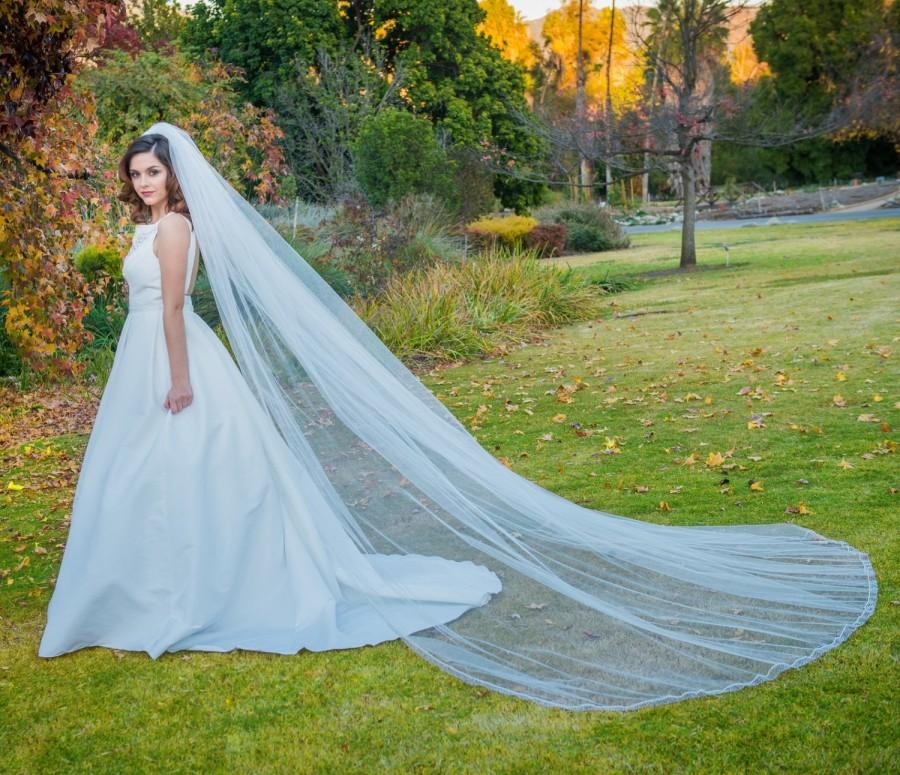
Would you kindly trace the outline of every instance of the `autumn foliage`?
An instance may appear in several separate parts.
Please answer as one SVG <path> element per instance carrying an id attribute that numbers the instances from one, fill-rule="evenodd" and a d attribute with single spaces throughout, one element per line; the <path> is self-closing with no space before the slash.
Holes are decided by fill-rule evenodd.
<path id="1" fill-rule="evenodd" d="M 73 76 L 111 39 L 128 40 L 119 23 L 124 14 L 121 2 L 60 2 L 56 0 L 14 0 L 3 5 L 0 15 L 4 51 L 0 79 L 6 110 L 0 121 L 0 152 L 5 158 L 0 170 L 0 263 L 9 287 L 3 292 L 6 332 L 25 362 L 35 369 L 55 375 L 78 373 L 74 353 L 89 337 L 82 324 L 94 289 L 75 269 L 71 258 L 79 242 L 102 239 L 103 214 L 111 205 L 102 195 L 101 161 L 95 150 L 96 123 L 91 99 L 72 90 Z"/>
<path id="2" fill-rule="evenodd" d="M 128 220 L 115 196 L 119 186 L 114 169 L 121 149 L 103 140 L 94 92 L 75 79 L 80 73 L 109 66 L 111 48 L 138 57 L 141 45 L 133 28 L 127 25 L 123 2 L 62 2 L 58 0 L 15 0 L 0 7 L 0 83 L 6 109 L 0 119 L 0 279 L 4 280 L 1 301 L 6 334 L 25 365 L 52 378 L 78 376 L 84 369 L 76 354 L 93 339 L 83 324 L 93 299 L 98 298 L 111 280 L 108 272 L 84 276 L 76 266 L 75 255 L 88 246 L 125 253 Z M 278 141 L 282 135 L 269 112 L 246 105 L 236 109 L 225 84 L 241 74 L 214 63 L 206 76 L 214 82 L 202 105 L 178 115 L 167 112 L 157 118 L 182 125 L 234 186 L 260 201 L 279 201 L 275 182 L 286 170 Z M 196 68 L 185 77 L 204 77 Z"/>

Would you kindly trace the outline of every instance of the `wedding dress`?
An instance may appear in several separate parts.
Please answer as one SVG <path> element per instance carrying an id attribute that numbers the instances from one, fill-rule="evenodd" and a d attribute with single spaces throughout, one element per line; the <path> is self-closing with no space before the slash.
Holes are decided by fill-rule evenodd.
<path id="1" fill-rule="evenodd" d="M 484 449 L 443 403 L 420 382 L 273 227 L 208 163 L 186 131 L 160 121 L 144 133 L 166 144 L 194 224 L 190 256 L 199 244 L 219 314 L 238 365 L 185 299 L 185 322 L 193 403 L 175 416 L 161 408 L 170 383 L 161 316 L 158 264 L 150 246 L 155 224 L 138 226 L 124 269 L 130 288 L 130 309 L 82 464 L 67 543 L 39 653 L 45 657 L 93 644 L 148 651 L 251 649 L 283 653 L 361 645 L 398 637 L 433 664 L 469 683 L 558 708 L 627 710 L 752 686 L 815 659 L 849 638 L 874 612 L 878 585 L 868 554 L 794 523 L 677 526 L 646 522 L 580 506 L 520 476 Z"/>
<path id="2" fill-rule="evenodd" d="M 75 494 L 69 534 L 39 653 L 46 657 L 92 645 L 146 651 L 152 656 L 183 649 L 225 651 L 237 648 L 293 653 L 303 648 L 316 651 L 373 644 L 455 619 L 471 607 L 484 604 L 501 586 L 499 578 L 481 565 L 415 555 L 365 555 L 355 546 L 254 397 L 223 344 L 194 310 L 189 290 L 192 272 L 186 272 L 184 318 L 193 402 L 176 415 L 162 406 L 171 383 L 163 322 L 160 266 L 152 247 L 159 222 L 138 225 L 122 270 L 129 287 L 128 313 L 89 440 Z M 391 619 L 367 602 L 371 594 L 382 594 Z M 188 256 L 196 259 L 196 238 L 192 230 Z"/>

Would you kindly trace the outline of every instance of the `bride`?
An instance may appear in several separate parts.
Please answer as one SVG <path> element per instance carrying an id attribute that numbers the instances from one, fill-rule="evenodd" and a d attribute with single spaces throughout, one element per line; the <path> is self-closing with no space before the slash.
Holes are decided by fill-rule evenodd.
<path id="1" fill-rule="evenodd" d="M 83 459 L 68 537 L 38 654 L 48 658 L 94 645 L 145 652 L 152 658 L 179 650 L 297 652 L 355 647 L 400 638 L 424 658 L 466 681 L 558 708 L 623 710 L 739 689 L 807 663 L 847 639 L 873 613 L 878 585 L 867 554 L 795 524 L 673 526 L 652 524 L 579 506 L 518 475 L 488 453 L 271 226 L 214 170 L 184 130 L 160 121 L 130 145 L 119 164 L 122 192 L 136 222 L 131 248 L 123 263 L 130 307 Z M 235 360 L 192 306 L 200 252 Z"/>

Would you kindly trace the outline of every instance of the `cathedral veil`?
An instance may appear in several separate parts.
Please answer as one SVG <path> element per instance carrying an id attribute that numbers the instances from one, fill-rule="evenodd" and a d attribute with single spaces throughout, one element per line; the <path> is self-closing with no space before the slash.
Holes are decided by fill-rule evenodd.
<path id="1" fill-rule="evenodd" d="M 433 555 L 485 565 L 502 579 L 503 589 L 487 603 L 448 623 L 402 637 L 421 656 L 465 681 L 550 706 L 577 709 L 623 710 L 734 690 L 773 678 L 786 669 L 803 665 L 846 640 L 874 611 L 878 583 L 867 554 L 792 523 L 719 526 L 665 526 L 581 507 L 515 473 L 486 451 L 449 410 L 403 365 L 328 284 L 206 160 L 186 131 L 161 121 L 146 130 L 168 138 L 172 162 L 187 203 L 219 313 L 242 373 L 290 448 L 312 476 L 321 495 L 362 552 Z M 379 609 L 381 597 L 371 595 L 371 605 Z M 395 596 L 407 598 L 399 584 Z"/>

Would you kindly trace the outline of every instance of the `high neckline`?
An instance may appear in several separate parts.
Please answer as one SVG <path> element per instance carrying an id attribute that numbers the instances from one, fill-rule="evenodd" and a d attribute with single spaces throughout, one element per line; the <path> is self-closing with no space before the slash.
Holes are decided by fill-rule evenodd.
<path id="1" fill-rule="evenodd" d="M 162 216 L 155 222 L 142 223 L 134 224 L 137 226 L 154 226 L 158 225 L 160 221 L 168 215 L 175 211 L 170 210 Z"/>

